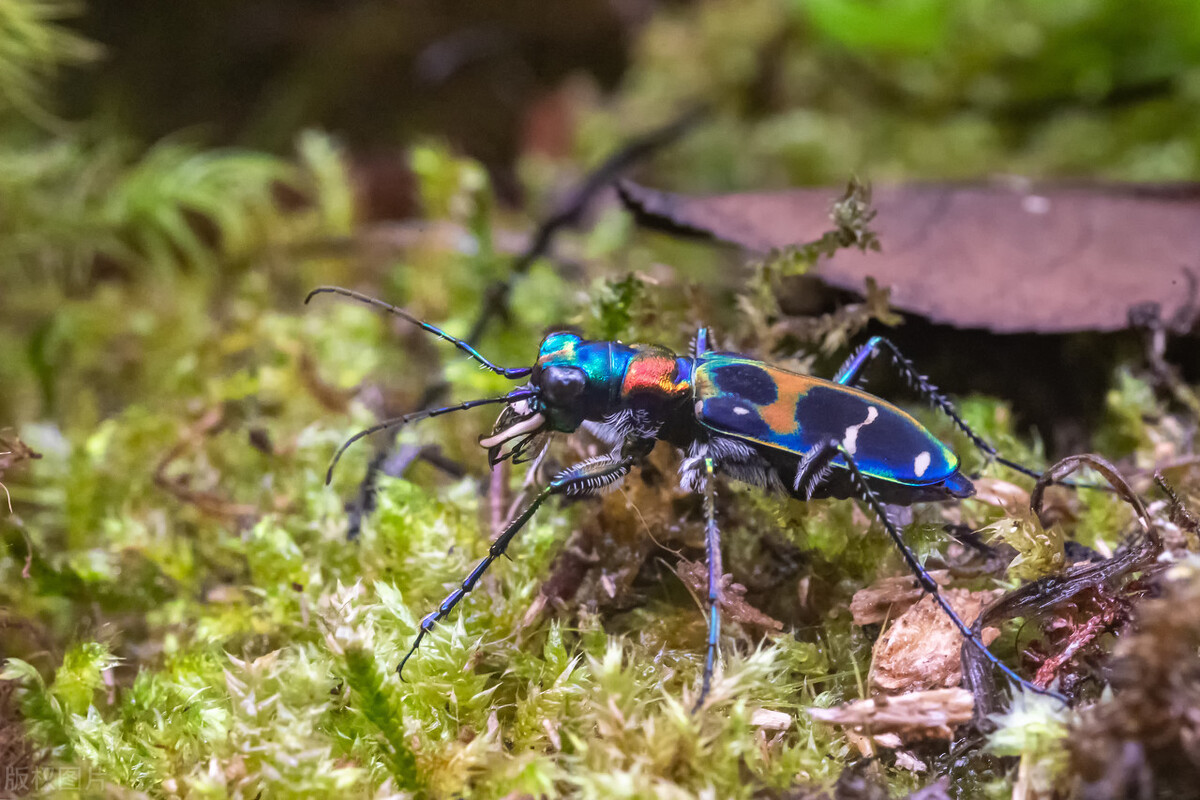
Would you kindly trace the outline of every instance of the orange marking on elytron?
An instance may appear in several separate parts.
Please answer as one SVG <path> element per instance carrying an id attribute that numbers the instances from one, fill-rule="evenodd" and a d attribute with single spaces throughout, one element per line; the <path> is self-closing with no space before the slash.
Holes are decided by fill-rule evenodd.
<path id="1" fill-rule="evenodd" d="M 654 355 L 637 356 L 631 361 L 627 369 L 622 386 L 622 392 L 627 394 L 635 391 L 656 389 L 666 394 L 677 394 L 690 389 L 688 383 L 677 383 L 675 379 L 677 367 L 674 357 Z"/>
<path id="2" fill-rule="evenodd" d="M 796 414 L 797 405 L 800 400 L 816 382 L 803 376 L 787 373 L 780 370 L 771 370 L 778 392 L 776 400 L 770 404 L 759 407 L 759 414 L 775 434 L 788 435 L 796 433 L 800 427 Z M 780 379 L 780 373 L 786 377 Z"/>
<path id="3" fill-rule="evenodd" d="M 790 435 L 799 430 L 799 423 L 796 418 L 796 404 L 805 391 L 791 389 L 777 384 L 778 390 L 778 395 L 775 401 L 767 405 L 758 406 L 759 414 L 775 434 Z"/>

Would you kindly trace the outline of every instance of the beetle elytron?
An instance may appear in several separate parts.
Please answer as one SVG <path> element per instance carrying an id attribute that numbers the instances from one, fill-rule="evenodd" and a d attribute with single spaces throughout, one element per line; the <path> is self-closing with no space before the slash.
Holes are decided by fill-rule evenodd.
<path id="1" fill-rule="evenodd" d="M 364 436 L 422 419 L 488 404 L 505 404 L 490 436 L 479 439 L 493 466 L 506 459 L 523 460 L 548 432 L 572 433 L 586 424 L 610 450 L 561 471 L 515 516 L 491 546 L 488 554 L 421 624 L 414 642 L 397 669 L 400 673 L 427 633 L 461 601 L 537 510 L 552 495 L 582 496 L 618 482 L 662 440 L 682 450 L 681 486 L 704 494 L 709 628 L 705 666 L 696 708 L 701 708 L 710 686 L 719 636 L 722 565 L 719 532 L 715 521 L 714 480 L 718 474 L 806 500 L 817 497 L 856 497 L 866 502 L 883 524 L 917 578 L 968 641 L 1011 680 L 1037 693 L 1058 695 L 1024 681 L 989 650 L 951 608 L 886 513 L 883 503 L 907 504 L 967 497 L 974 493 L 973 483 L 959 471 L 957 456 L 906 411 L 857 387 L 863 368 L 875 357 L 885 354 L 920 395 L 943 412 L 990 458 L 1032 476 L 1039 474 L 1003 458 L 967 426 L 952 406 L 888 340 L 876 336 L 850 357 L 831 381 L 785 371 L 744 355 L 708 350 L 706 329 L 699 330 L 690 356 L 681 356 L 661 346 L 586 340 L 571 332 L 551 333 L 543 339 L 533 367 L 499 368 L 465 342 L 385 302 L 340 287 L 319 287 L 309 294 L 336 293 L 388 311 L 455 345 L 484 368 L 512 380 L 528 379 L 527 384 L 502 397 L 479 399 L 387 420 L 355 435 L 336 452 L 329 475 L 346 447 Z"/>

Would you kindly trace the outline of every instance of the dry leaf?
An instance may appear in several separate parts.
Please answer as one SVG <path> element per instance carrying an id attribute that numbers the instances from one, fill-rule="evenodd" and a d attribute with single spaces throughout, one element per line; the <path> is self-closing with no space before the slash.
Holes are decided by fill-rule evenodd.
<path id="1" fill-rule="evenodd" d="M 851 601 L 850 608 L 854 623 L 859 626 L 882 623 L 888 619 L 894 619 L 920 600 L 925 594 L 913 575 L 904 575 L 883 578 L 856 592 Z M 949 570 L 933 570 L 928 573 L 934 581 L 940 585 L 944 585 L 950 581 Z"/>
<path id="2" fill-rule="evenodd" d="M 900 616 L 880 637 L 875 644 L 869 680 L 872 690 L 892 694 L 957 686 L 962 680 L 961 651 L 964 640 L 961 634 L 931 596 L 927 595 Z M 941 593 L 964 622 L 970 625 L 990 602 L 1000 595 L 999 591 L 976 592 L 960 589 L 949 589 Z M 998 634 L 997 629 L 984 629 L 982 640 L 989 644 Z"/>
<path id="3" fill-rule="evenodd" d="M 777 631 L 783 629 L 783 623 L 765 614 L 747 603 L 744 596 L 746 591 L 745 587 L 739 584 L 733 583 L 729 575 L 723 575 L 722 580 L 723 594 L 719 605 L 729 620 L 740 623 Z M 676 573 L 688 588 L 698 595 L 708 596 L 708 571 L 705 565 L 697 562 L 681 561 L 675 567 Z"/>
<path id="4" fill-rule="evenodd" d="M 752 726 L 768 730 L 782 731 L 791 727 L 793 720 L 792 716 L 784 712 L 760 708 L 754 711 L 751 716 L 750 722 Z"/>
<path id="5" fill-rule="evenodd" d="M 999 332 L 1042 332 L 1107 331 L 1128 328 L 1131 307 L 1157 303 L 1162 318 L 1170 318 L 1189 305 L 1187 268 L 1196 269 L 1200 255 L 1200 184 L 1154 185 L 1025 185 L 904 185 L 873 188 L 874 223 L 883 252 L 864 253 L 850 247 L 821 262 L 816 274 L 832 287 L 861 293 L 868 275 L 890 290 L 892 307 L 960 328 L 981 328 Z M 814 241 L 831 228 L 829 209 L 842 192 L 831 188 L 704 196 L 688 196 L 653 190 L 627 181 L 620 184 L 622 199 L 642 224 L 662 230 L 705 235 L 761 253 Z"/>
<path id="6" fill-rule="evenodd" d="M 1001 509 L 1007 511 L 1027 508 L 1030 500 L 1029 492 L 1017 485 L 1000 479 L 983 476 L 973 480 L 975 487 L 975 494 L 974 499 Z"/>

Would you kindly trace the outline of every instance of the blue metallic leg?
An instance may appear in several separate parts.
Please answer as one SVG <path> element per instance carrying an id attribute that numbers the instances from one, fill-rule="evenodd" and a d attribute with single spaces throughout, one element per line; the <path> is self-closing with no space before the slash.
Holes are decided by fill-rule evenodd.
<path id="1" fill-rule="evenodd" d="M 715 517 L 715 487 L 714 462 L 712 458 L 705 458 L 704 464 L 706 473 L 704 495 L 706 555 L 708 568 L 708 608 L 709 622 L 706 655 L 701 688 L 692 712 L 698 712 L 703 705 L 709 693 L 714 670 L 720 631 L 720 615 L 719 608 L 721 600 L 723 571 L 720 536 Z"/>
<path id="2" fill-rule="evenodd" d="M 625 457 L 616 460 L 608 459 L 580 463 L 561 472 L 512 520 L 490 547 L 488 555 L 474 568 L 461 585 L 446 597 L 436 610 L 422 619 L 417 636 L 408 652 L 397 667 L 397 672 L 403 680 L 402 672 L 405 665 L 415 652 L 423 639 L 439 621 L 445 618 L 453 609 L 474 587 L 493 562 L 504 554 L 510 542 L 531 518 L 542 504 L 553 495 L 584 495 L 597 488 L 617 481 L 628 473 L 634 462 L 634 457 Z"/>
<path id="3" fill-rule="evenodd" d="M 1067 703 L 1067 699 L 1059 693 L 1038 687 L 1023 679 L 995 656 L 975 633 L 956 613 L 941 593 L 938 586 L 903 539 L 902 534 L 889 517 L 884 506 L 859 469 L 853 456 L 837 440 L 830 440 L 819 448 L 837 451 L 846 462 L 859 495 L 867 504 L 882 523 L 891 538 L 900 551 L 907 565 L 916 577 L 922 589 L 931 596 L 956 627 L 969 645 L 976 648 L 990 663 L 1016 684 L 1027 690 Z"/>

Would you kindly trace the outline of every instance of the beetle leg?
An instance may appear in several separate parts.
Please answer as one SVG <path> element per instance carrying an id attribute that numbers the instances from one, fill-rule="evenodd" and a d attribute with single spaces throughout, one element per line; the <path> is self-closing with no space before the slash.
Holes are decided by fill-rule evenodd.
<path id="1" fill-rule="evenodd" d="M 990 651 L 974 631 L 961 619 L 941 593 L 937 584 L 928 573 L 904 540 L 899 530 L 890 519 L 882 502 L 863 476 L 852 454 L 837 440 L 829 440 L 822 446 L 840 454 L 845 460 L 858 493 L 876 515 L 899 550 L 907 565 L 916 577 L 922 589 L 931 596 L 959 631 L 966 641 L 964 645 L 973 647 L 1012 681 L 1024 689 L 1059 700 L 1065 704 L 1068 700 L 1059 693 L 1033 685 L 1019 676 Z"/>
<path id="2" fill-rule="evenodd" d="M 722 593 L 723 570 L 720 537 L 715 516 L 715 471 L 714 460 L 707 456 L 704 460 L 705 481 L 704 497 L 706 556 L 708 571 L 708 593 L 707 600 L 709 620 L 705 662 L 700 692 L 693 708 L 693 714 L 700 710 L 710 690 L 714 670 L 720 631 L 720 614 L 719 609 Z"/>
<path id="3" fill-rule="evenodd" d="M 943 412 L 989 460 L 993 460 L 1030 477 L 1041 478 L 1041 473 L 1000 456 L 994 447 L 968 426 L 949 399 L 923 375 L 917 370 L 913 363 L 902 354 L 893 342 L 881 336 L 874 336 L 845 362 L 832 380 L 836 383 L 858 387 L 862 370 L 877 355 L 884 352 L 909 385 L 919 396 L 933 407 Z"/>
<path id="4" fill-rule="evenodd" d="M 799 492 L 803 486 L 803 499 L 811 499 L 814 492 L 826 478 L 832 468 L 832 463 L 838 454 L 838 449 L 834 447 L 829 447 L 827 443 L 816 445 L 803 455 L 798 464 L 793 484 L 793 490 Z"/>
<path id="5" fill-rule="evenodd" d="M 627 474 L 635 461 L 635 456 L 619 456 L 585 461 L 568 468 L 557 474 L 543 490 L 510 522 L 491 546 L 488 554 L 471 572 L 458 588 L 451 592 L 435 610 L 422 619 L 416 638 L 397 668 L 397 672 L 403 680 L 402 670 L 423 639 L 439 621 L 446 617 L 453 609 L 475 586 L 492 563 L 504 554 L 510 542 L 532 517 L 541 505 L 553 495 L 579 496 L 619 480 Z"/>

